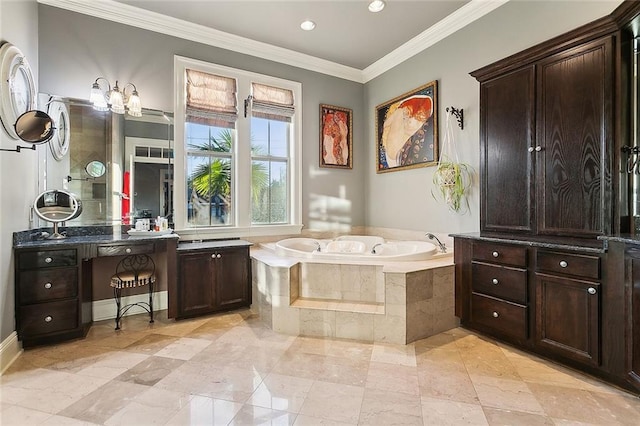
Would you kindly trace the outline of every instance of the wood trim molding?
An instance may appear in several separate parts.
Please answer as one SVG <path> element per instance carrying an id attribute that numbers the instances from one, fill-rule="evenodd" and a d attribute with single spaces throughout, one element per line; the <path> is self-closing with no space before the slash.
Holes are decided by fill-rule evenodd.
<path id="1" fill-rule="evenodd" d="M 0 342 L 0 375 L 4 374 L 4 373 L 23 351 L 23 350 L 17 336 L 17 334 L 14 330 L 4 341 Z"/>

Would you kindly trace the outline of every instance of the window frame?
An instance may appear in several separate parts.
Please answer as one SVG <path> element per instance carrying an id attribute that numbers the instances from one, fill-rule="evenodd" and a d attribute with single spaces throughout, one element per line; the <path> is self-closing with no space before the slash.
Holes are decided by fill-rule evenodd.
<path id="1" fill-rule="evenodd" d="M 174 118 L 175 128 L 174 161 L 174 215 L 176 232 L 185 237 L 198 239 L 210 237 L 214 238 L 262 236 L 300 233 L 302 226 L 301 218 L 302 214 L 301 156 L 302 138 L 302 87 L 301 83 L 175 55 L 174 60 L 174 97 L 175 101 Z M 185 144 L 186 84 L 186 72 L 187 68 L 237 79 L 238 117 L 236 124 L 232 181 L 233 225 L 218 227 L 192 227 L 188 224 L 186 199 L 187 187 L 186 180 L 187 152 Z M 251 224 L 251 181 L 252 159 L 250 143 L 243 143 L 242 137 L 251 133 L 251 112 L 244 118 L 243 104 L 250 94 L 252 82 L 293 90 L 295 111 L 291 122 L 290 131 L 288 193 L 289 197 L 288 214 L 289 221 L 285 224 Z"/>

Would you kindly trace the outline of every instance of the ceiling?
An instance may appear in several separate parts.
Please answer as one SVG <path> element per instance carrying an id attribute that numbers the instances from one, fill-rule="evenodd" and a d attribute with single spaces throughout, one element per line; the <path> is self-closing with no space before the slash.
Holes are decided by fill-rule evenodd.
<path id="1" fill-rule="evenodd" d="M 510 0 L 386 0 L 387 6 L 379 13 L 368 12 L 369 0 L 102 0 L 98 1 L 76 0 L 36 0 L 40 3 L 160 33 L 338 77 L 363 83 L 369 81 L 508 2 Z M 314 20 L 317 27 L 312 31 L 302 31 L 299 24 L 306 19 Z"/>
<path id="2" fill-rule="evenodd" d="M 121 3 L 243 37 L 361 70 L 371 65 L 465 5 L 470 0 L 387 0 L 385 9 L 375 14 L 368 11 L 368 0 L 287 0 L 283 1 L 215 0 L 202 1 L 192 0 L 116 0 Z M 299 24 L 306 19 L 316 22 L 316 28 L 312 31 L 302 31 Z"/>

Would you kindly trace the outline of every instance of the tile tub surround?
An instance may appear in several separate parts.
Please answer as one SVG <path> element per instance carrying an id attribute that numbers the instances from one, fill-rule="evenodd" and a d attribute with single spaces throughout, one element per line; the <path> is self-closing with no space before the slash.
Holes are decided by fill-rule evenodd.
<path id="1" fill-rule="evenodd" d="M 451 329 L 459 325 L 454 313 L 454 270 L 452 255 L 440 256 L 427 261 L 390 263 L 383 265 L 370 265 L 353 262 L 349 264 L 337 264 L 332 261 L 310 263 L 291 258 L 278 256 L 271 250 L 255 246 L 251 251 L 253 274 L 253 297 L 252 310 L 257 313 L 263 322 L 275 331 L 294 336 L 311 336 L 352 339 L 368 342 L 381 342 L 405 344 Z"/>

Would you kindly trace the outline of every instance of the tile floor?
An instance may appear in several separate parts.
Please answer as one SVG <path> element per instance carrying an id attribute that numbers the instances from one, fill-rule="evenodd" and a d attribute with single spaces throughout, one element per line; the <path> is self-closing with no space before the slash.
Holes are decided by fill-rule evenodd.
<path id="1" fill-rule="evenodd" d="M 248 310 L 173 323 L 163 315 L 151 326 L 144 314 L 124 318 L 122 331 L 115 332 L 111 321 L 96 323 L 85 340 L 25 351 L 0 379 L 0 425 L 191 425 L 457 425 L 461 424 L 524 425 L 640 424 L 640 399 L 593 379 L 458 328 L 406 346 L 278 335 L 261 324 Z"/>

